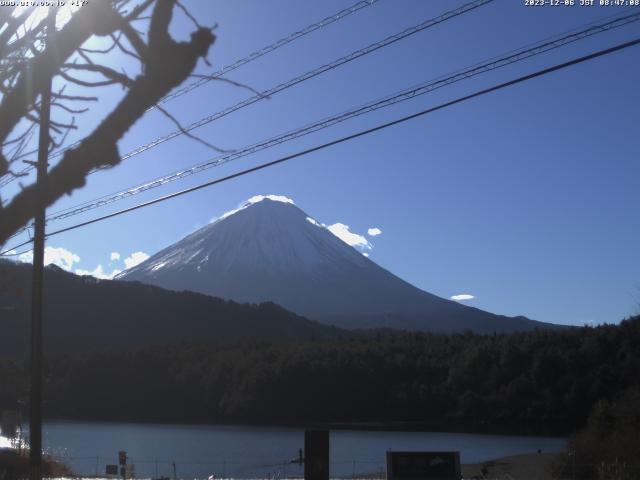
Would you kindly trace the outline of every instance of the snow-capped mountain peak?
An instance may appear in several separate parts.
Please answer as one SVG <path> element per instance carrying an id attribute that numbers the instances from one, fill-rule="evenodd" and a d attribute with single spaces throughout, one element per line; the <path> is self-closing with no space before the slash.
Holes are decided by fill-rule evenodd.
<path id="1" fill-rule="evenodd" d="M 270 301 L 312 319 L 332 321 L 339 324 L 351 326 L 356 318 L 365 319 L 368 326 L 376 326 L 376 318 L 383 318 L 377 326 L 418 329 L 433 329 L 434 322 L 440 321 L 444 330 L 449 329 L 447 323 L 456 322 L 455 329 L 471 328 L 483 319 L 507 319 L 433 295 L 418 289 L 379 266 L 333 233 L 316 219 L 303 211 L 288 197 L 277 195 L 256 195 L 236 209 L 224 214 L 208 225 L 159 252 L 140 264 L 120 274 L 119 279 L 140 281 L 176 290 L 190 290 L 236 301 L 256 303 Z M 411 316 L 410 326 L 399 321 L 389 326 L 390 318 Z M 343 230 L 349 230 L 345 224 L 333 224 Z"/>

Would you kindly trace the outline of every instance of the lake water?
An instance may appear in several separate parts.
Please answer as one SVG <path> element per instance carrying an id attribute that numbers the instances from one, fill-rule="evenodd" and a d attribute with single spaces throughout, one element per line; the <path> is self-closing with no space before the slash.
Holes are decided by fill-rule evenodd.
<path id="1" fill-rule="evenodd" d="M 174 466 L 178 479 L 206 478 L 212 475 L 219 478 L 280 478 L 290 476 L 302 476 L 302 467 L 288 462 L 296 458 L 304 443 L 304 430 L 285 428 L 230 426 L 208 426 L 75 422 L 47 422 L 43 429 L 43 441 L 46 451 L 65 462 L 77 473 L 83 475 L 104 475 L 106 464 L 117 464 L 119 450 L 127 450 L 130 463 L 135 464 L 135 477 L 174 477 Z M 566 448 L 566 439 L 554 437 L 535 437 L 450 433 L 408 432 L 381 432 L 333 430 L 330 434 L 331 477 L 349 477 L 384 470 L 386 450 L 407 450 L 460 451 L 462 463 L 472 463 L 510 455 L 536 452 L 539 448 L 546 452 L 559 452 Z"/>

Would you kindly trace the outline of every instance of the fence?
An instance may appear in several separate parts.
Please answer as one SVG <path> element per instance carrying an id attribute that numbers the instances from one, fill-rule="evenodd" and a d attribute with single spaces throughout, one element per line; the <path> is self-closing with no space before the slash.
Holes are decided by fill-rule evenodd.
<path id="1" fill-rule="evenodd" d="M 211 478 L 222 479 L 242 478 L 247 479 L 269 479 L 302 478 L 304 473 L 304 465 L 296 461 L 258 461 L 230 459 L 215 459 L 199 461 L 184 461 L 180 459 L 143 459 L 129 458 L 128 463 L 134 465 L 133 477 L 148 479 L 207 479 Z M 369 479 L 382 478 L 386 476 L 385 460 L 363 460 L 330 461 L 330 477 L 350 479 L 364 478 Z M 58 459 L 69 467 L 77 476 L 85 478 L 93 477 L 105 478 L 106 465 L 117 464 L 117 458 L 96 456 L 92 457 L 67 457 L 58 455 Z"/>

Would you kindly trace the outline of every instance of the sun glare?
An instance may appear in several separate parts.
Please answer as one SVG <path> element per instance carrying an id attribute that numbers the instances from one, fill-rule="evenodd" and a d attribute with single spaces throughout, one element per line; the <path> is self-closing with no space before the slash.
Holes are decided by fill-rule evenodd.
<path id="1" fill-rule="evenodd" d="M 10 440 L 7 438 L 3 436 L 0 436 L 0 448 L 9 448 L 12 446 Z"/>
<path id="2" fill-rule="evenodd" d="M 38 24 L 48 15 L 50 7 L 46 6 L 33 7 L 23 6 L 17 6 L 13 14 L 16 17 L 24 13 L 28 8 L 33 8 L 33 11 L 24 24 L 28 29 Z M 56 17 L 56 26 L 58 29 L 65 25 L 70 19 L 75 11 L 77 11 L 79 7 L 78 5 L 71 5 L 68 1 L 63 5 L 59 7 Z"/>

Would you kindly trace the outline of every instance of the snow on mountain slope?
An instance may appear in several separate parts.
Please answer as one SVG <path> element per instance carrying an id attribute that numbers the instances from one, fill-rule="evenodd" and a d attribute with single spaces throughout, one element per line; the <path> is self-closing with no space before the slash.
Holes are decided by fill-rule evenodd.
<path id="1" fill-rule="evenodd" d="M 154 255 L 144 262 L 120 274 L 117 279 L 134 280 L 176 290 L 190 290 L 237 301 L 254 303 L 272 301 L 306 317 L 352 327 L 361 325 L 376 326 L 376 317 L 381 319 L 378 326 L 441 331 L 471 329 L 483 332 L 482 324 L 486 321 L 492 325 L 491 331 L 507 331 L 533 328 L 538 323 L 519 317 L 515 319 L 499 316 L 441 298 L 418 289 L 387 271 L 342 241 L 285 197 L 257 196 L 241 207 Z M 389 314 L 395 319 L 389 324 Z"/>

